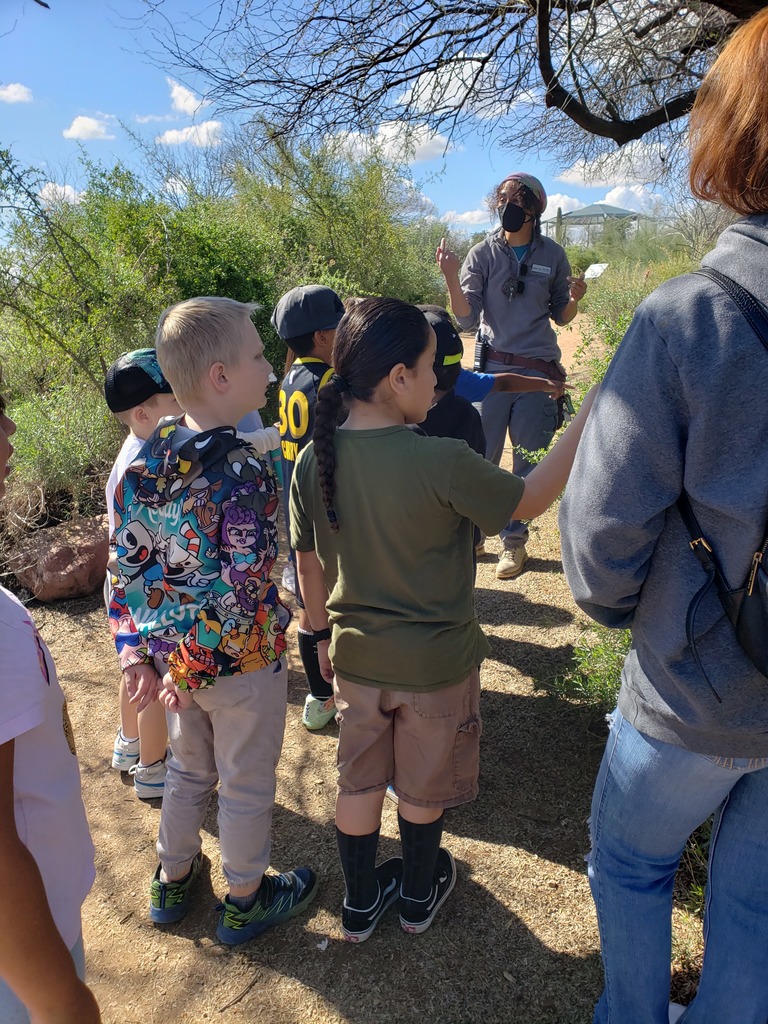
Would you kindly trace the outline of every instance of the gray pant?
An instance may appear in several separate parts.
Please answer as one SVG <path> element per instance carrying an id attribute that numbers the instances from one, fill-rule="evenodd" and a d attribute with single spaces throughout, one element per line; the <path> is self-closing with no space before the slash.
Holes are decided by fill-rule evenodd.
<path id="1" fill-rule="evenodd" d="M 219 781 L 218 812 L 219 838 L 224 875 L 231 885 L 257 888 L 269 862 L 271 846 L 271 824 L 276 786 L 275 772 L 282 746 L 287 700 L 287 669 L 282 659 L 257 672 L 220 678 L 213 687 L 196 692 L 194 706 L 181 712 L 167 714 L 171 750 L 163 798 L 157 849 L 162 868 L 172 877 L 184 876 L 201 847 L 200 833 L 211 794 Z"/>
<path id="2" fill-rule="evenodd" d="M 535 451 L 548 447 L 555 433 L 557 418 L 557 402 L 543 392 L 517 393 L 496 392 L 487 396 L 480 407 L 482 423 L 486 438 L 486 458 L 498 466 L 500 462 L 507 435 L 513 445 L 520 446 L 528 451 Z M 528 527 L 524 521 L 510 520 L 499 535 L 506 550 L 528 541 Z M 533 370 L 489 361 L 484 370 L 489 373 L 513 372 L 529 376 L 545 376 Z M 533 466 L 515 451 L 513 457 L 513 473 L 524 478 Z"/>

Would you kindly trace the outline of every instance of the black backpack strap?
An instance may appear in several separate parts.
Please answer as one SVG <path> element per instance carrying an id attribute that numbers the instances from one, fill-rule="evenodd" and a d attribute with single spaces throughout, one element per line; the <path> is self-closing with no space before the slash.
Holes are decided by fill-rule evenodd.
<path id="1" fill-rule="evenodd" d="M 719 567 L 714 551 L 704 536 L 689 500 L 687 493 L 684 489 L 677 501 L 677 507 L 691 539 L 689 545 L 709 578 L 715 582 L 719 592 L 726 592 L 730 589 L 726 580 Z"/>
<path id="2" fill-rule="evenodd" d="M 764 306 L 756 300 L 754 296 L 731 278 L 710 267 L 703 267 L 693 273 L 707 277 L 720 286 L 731 298 L 750 325 L 764 347 L 768 350 L 768 317 Z"/>

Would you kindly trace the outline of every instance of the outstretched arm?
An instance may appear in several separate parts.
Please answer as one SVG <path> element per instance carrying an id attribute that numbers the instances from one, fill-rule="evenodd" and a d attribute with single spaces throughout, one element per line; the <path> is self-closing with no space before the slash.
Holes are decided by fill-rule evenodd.
<path id="1" fill-rule="evenodd" d="M 16 829 L 13 792 L 14 744 L 12 740 L 0 745 L 0 876 L 5 880 L 0 895 L 0 975 L 29 1010 L 31 1024 L 100 1024 L 100 1013 L 93 995 L 77 975 L 73 960 L 53 921 L 39 869 L 29 850 L 20 840 Z"/>
<path id="2" fill-rule="evenodd" d="M 525 489 L 523 495 L 514 511 L 515 518 L 524 519 L 533 519 L 547 510 L 564 489 L 575 457 L 577 448 L 590 410 L 598 389 L 597 384 L 586 395 L 577 415 L 545 458 L 533 468 L 525 479 Z"/>
<path id="3" fill-rule="evenodd" d="M 555 381 L 545 378 L 509 372 L 496 374 L 491 392 L 513 392 L 517 393 L 536 392 L 545 392 L 555 399 L 562 396 L 566 390 L 570 390 L 570 386 L 561 381 Z"/>

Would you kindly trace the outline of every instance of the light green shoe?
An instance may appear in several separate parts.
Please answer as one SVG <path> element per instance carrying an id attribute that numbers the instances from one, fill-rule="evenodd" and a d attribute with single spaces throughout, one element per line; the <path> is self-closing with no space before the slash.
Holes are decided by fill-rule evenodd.
<path id="1" fill-rule="evenodd" d="M 306 698 L 302 718 L 302 723 L 309 731 L 315 731 L 324 728 L 336 716 L 337 712 L 333 696 L 324 701 L 309 694 Z"/>

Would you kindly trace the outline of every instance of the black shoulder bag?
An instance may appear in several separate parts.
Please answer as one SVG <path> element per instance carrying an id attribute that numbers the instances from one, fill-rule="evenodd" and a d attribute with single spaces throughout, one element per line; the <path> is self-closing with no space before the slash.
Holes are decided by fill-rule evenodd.
<path id="1" fill-rule="evenodd" d="M 691 539 L 690 546 L 706 573 L 708 579 L 691 602 L 686 619 L 686 636 L 696 664 L 709 683 L 697 651 L 694 630 L 696 612 L 704 596 L 714 583 L 723 608 L 734 627 L 738 642 L 760 673 L 768 678 L 768 576 L 764 563 L 764 556 L 768 547 L 768 532 L 755 553 L 746 580 L 737 589 L 731 589 L 720 567 L 714 550 L 705 538 L 691 506 L 687 493 L 683 491 L 677 502 L 677 506 Z M 762 305 L 746 290 L 730 278 L 711 268 L 703 268 L 696 272 L 711 279 L 727 292 L 739 309 L 764 347 L 768 350 L 768 317 Z"/>

